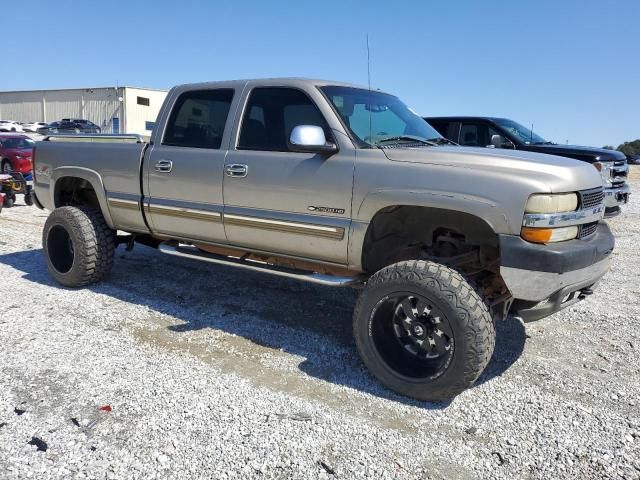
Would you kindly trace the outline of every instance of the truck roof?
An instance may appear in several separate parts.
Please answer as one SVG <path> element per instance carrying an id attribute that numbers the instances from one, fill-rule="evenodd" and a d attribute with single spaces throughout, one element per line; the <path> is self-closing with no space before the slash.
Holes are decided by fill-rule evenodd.
<path id="1" fill-rule="evenodd" d="M 213 81 L 178 85 L 176 88 L 186 89 L 201 88 L 205 89 L 214 88 L 234 87 L 235 88 L 249 84 L 271 86 L 288 86 L 292 87 L 315 86 L 327 86 L 325 85 L 352 87 L 355 88 L 368 89 L 367 86 L 360 85 L 343 82 L 327 80 L 292 77 L 284 77 L 280 78 L 271 78 L 243 79 L 223 81 Z M 377 88 L 373 90 L 379 91 Z"/>

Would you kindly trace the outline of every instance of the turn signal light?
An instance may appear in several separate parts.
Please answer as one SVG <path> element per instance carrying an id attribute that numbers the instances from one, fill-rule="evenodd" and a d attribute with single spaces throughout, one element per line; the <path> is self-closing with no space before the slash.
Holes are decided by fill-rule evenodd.
<path id="1" fill-rule="evenodd" d="M 538 243 L 549 243 L 570 240 L 576 238 L 578 231 L 578 226 L 569 226 L 571 227 L 553 228 L 541 228 L 523 227 L 521 230 L 521 237 L 529 242 Z"/>

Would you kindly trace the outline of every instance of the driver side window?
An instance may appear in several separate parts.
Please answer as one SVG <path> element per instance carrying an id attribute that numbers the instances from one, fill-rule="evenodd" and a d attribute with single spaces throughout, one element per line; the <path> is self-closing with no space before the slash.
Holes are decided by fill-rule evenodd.
<path id="1" fill-rule="evenodd" d="M 329 127 L 318 108 L 308 96 L 302 91 L 294 88 L 272 87 L 254 88 L 248 100 L 243 119 L 237 148 L 241 150 L 281 151 L 289 151 L 288 140 L 294 127 L 302 125 L 310 125 L 322 127 L 329 142 L 333 138 Z"/>

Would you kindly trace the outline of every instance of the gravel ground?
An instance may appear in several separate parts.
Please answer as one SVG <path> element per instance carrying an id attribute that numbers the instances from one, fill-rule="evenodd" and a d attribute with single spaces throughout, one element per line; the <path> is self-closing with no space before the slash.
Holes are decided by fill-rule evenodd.
<path id="1" fill-rule="evenodd" d="M 46 213 L 20 204 L 0 215 L 0 478 L 455 478 L 640 478 L 640 197 L 635 195 L 622 216 L 609 222 L 618 239 L 612 269 L 591 299 L 525 327 L 512 318 L 499 324 L 496 354 L 478 384 L 446 405 L 410 401 L 381 388 L 362 367 L 350 336 L 351 313 L 356 297 L 355 291 L 325 288 L 257 274 L 175 259 L 141 246 L 128 253 L 120 247 L 111 279 L 88 289 L 70 290 L 54 284 L 46 272 L 39 241 Z M 640 167 L 634 167 L 632 188 L 640 192 Z"/>

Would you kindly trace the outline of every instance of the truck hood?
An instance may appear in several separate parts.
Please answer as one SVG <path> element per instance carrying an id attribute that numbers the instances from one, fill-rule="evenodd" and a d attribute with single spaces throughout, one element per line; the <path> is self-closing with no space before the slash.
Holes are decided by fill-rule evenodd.
<path id="1" fill-rule="evenodd" d="M 538 183 L 541 191 L 560 192 L 583 190 L 602 186 L 602 182 L 599 172 L 590 164 L 569 158 L 525 151 L 451 146 L 439 147 L 396 147 L 383 149 L 384 154 L 392 161 L 428 164 L 458 168 L 465 168 L 485 172 L 495 171 L 496 175 L 507 173 L 525 177 Z"/>
<path id="2" fill-rule="evenodd" d="M 543 153 L 568 157 L 591 163 L 598 161 L 620 161 L 625 160 L 626 156 L 621 152 L 613 150 L 591 147 L 571 145 L 551 144 L 534 144 L 522 147 L 529 151 Z"/>

